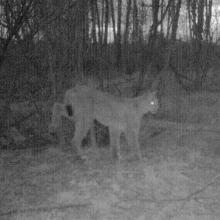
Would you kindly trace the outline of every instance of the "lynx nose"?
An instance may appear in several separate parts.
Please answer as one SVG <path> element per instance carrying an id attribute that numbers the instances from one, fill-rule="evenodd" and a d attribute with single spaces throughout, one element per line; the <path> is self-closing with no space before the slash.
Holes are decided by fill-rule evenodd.
<path id="1" fill-rule="evenodd" d="M 152 109 L 152 113 L 155 114 L 156 114 L 159 108 L 159 103 L 156 101 L 152 101 L 151 103 Z"/>

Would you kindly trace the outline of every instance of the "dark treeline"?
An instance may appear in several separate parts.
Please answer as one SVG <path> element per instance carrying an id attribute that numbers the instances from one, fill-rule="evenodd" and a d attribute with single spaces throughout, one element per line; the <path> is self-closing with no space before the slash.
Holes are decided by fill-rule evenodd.
<path id="1" fill-rule="evenodd" d="M 57 91 L 66 87 L 70 86 L 70 79 L 77 77 L 82 79 L 89 75 L 95 75 L 101 82 L 105 78 L 111 78 L 112 74 L 116 72 L 130 75 L 135 72 L 139 72 L 138 87 L 141 88 L 145 74 L 149 71 L 155 77 L 165 69 L 169 68 L 174 72 L 178 82 L 186 89 L 201 89 L 206 78 L 208 71 L 218 58 L 218 52 L 212 27 L 212 8 L 214 4 L 212 0 L 101 0 L 0 0 L 0 63 L 1 97 L 4 101 L 4 115 L 10 113 L 9 104 L 21 93 L 23 98 L 32 98 L 39 95 L 39 91 L 46 91 L 45 95 L 57 97 Z"/>

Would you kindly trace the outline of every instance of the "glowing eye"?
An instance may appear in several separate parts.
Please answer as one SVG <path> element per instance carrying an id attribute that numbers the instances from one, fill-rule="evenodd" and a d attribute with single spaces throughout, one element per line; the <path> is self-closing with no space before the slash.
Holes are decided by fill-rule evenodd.
<path id="1" fill-rule="evenodd" d="M 151 101 L 150 104 L 153 105 L 155 104 L 154 101 Z"/>

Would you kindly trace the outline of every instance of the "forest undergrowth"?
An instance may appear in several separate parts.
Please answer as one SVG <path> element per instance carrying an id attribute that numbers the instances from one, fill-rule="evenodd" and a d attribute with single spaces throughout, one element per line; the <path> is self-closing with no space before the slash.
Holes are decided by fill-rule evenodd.
<path id="1" fill-rule="evenodd" d="M 212 92 L 204 91 L 185 94 L 181 96 L 182 90 L 178 95 L 178 102 L 176 94 L 170 95 L 170 86 L 165 95 L 161 97 L 161 108 L 155 117 L 147 115 L 143 118 L 140 136 L 141 149 L 144 156 L 143 161 L 139 161 L 135 156 L 133 149 L 129 149 L 123 135 L 121 139 L 122 145 L 122 156 L 123 160 L 119 163 L 111 158 L 110 150 L 106 141 L 100 137 L 99 147 L 92 149 L 88 140 L 84 145 L 84 152 L 87 157 L 86 161 L 79 160 L 73 152 L 70 146 L 63 146 L 50 142 L 45 135 L 45 141 L 39 141 L 41 136 L 29 142 L 29 147 L 23 143 L 11 149 L 2 150 L 0 156 L 0 186 L 1 196 L 0 215 L 1 219 L 34 219 L 78 219 L 136 219 L 140 220 L 155 219 L 218 219 L 220 215 L 219 209 L 220 201 L 220 161 L 219 136 L 220 132 L 219 115 L 220 100 L 218 92 Z M 40 107 L 48 114 L 45 124 L 49 123 L 49 107 Z M 69 124 L 64 122 L 64 128 L 66 125 L 67 137 L 71 136 Z M 39 118 L 34 122 L 31 116 L 25 123 L 40 123 Z M 130 89 L 126 88 L 122 93 L 126 93 Z M 106 135 L 105 131 L 100 134 Z"/>

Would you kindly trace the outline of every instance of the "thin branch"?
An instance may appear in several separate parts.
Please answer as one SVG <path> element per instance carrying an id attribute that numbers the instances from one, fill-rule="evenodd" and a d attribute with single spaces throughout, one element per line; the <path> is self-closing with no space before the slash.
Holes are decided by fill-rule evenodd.
<path id="1" fill-rule="evenodd" d="M 9 127 L 13 127 L 16 126 L 14 127 L 20 126 L 18 125 L 22 123 L 31 117 L 35 114 L 36 114 L 36 112 L 32 112 L 27 115 L 22 117 L 21 119 L 17 120 L 9 125 L 11 126 Z"/>
<path id="2" fill-rule="evenodd" d="M 170 8 L 171 2 L 174 0 L 169 0 L 168 5 L 167 3 L 166 9 L 165 9 L 163 14 L 162 15 L 160 21 L 159 20 L 157 26 L 161 24 L 163 21 L 166 15 L 169 8 Z"/>
<path id="3" fill-rule="evenodd" d="M 88 203 L 74 204 L 69 204 L 57 206 L 48 207 L 50 206 L 40 207 L 38 207 L 22 209 L 16 209 L 5 212 L 0 213 L 0 216 L 9 216 L 13 215 L 29 213 L 34 212 L 50 212 L 55 210 L 60 211 L 66 210 L 67 209 L 71 209 L 75 208 L 76 209 L 83 208 L 87 208 L 93 204 L 90 202 L 86 202 Z"/>

